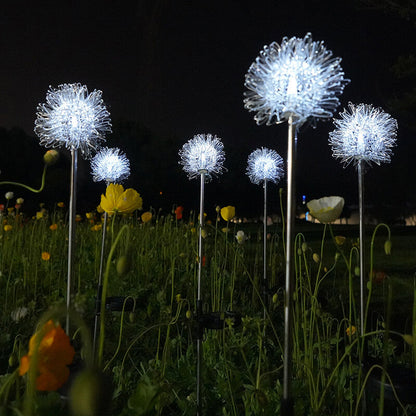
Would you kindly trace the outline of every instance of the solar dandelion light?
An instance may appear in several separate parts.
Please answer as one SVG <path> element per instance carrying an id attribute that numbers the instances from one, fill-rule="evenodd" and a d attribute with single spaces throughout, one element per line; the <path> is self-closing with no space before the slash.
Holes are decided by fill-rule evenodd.
<path id="1" fill-rule="evenodd" d="M 198 330 L 197 347 L 197 389 L 196 393 L 197 409 L 197 415 L 201 415 L 201 376 L 203 325 L 201 325 L 201 319 L 203 312 L 202 307 L 201 284 L 202 262 L 202 232 L 204 225 L 204 192 L 205 182 L 210 180 L 214 176 L 221 174 L 224 170 L 223 165 L 225 155 L 222 142 L 217 136 L 210 134 L 197 134 L 185 144 L 179 152 L 180 162 L 189 179 L 195 179 L 200 177 L 200 199 L 199 222 L 198 249 L 198 269 L 197 292 L 196 315 L 199 326 Z"/>
<path id="2" fill-rule="evenodd" d="M 280 45 L 275 42 L 265 46 L 249 69 L 245 77 L 245 85 L 247 89 L 244 100 L 245 108 L 256 113 L 254 117 L 256 123 L 270 125 L 288 121 L 288 146 L 287 169 L 288 194 L 287 202 L 286 254 L 285 313 L 284 370 L 282 414 L 293 414 L 293 405 L 290 395 L 291 361 L 293 284 L 294 274 L 293 256 L 294 246 L 295 184 L 296 143 L 298 127 L 308 120 L 329 119 L 340 102 L 337 96 L 341 94 L 348 81 L 344 77 L 344 73 L 340 65 L 341 59 L 332 57 L 332 52 L 326 49 L 323 42 L 314 42 L 309 32 L 303 39 L 294 37 L 290 38 L 285 37 Z"/>
<path id="3" fill-rule="evenodd" d="M 341 113 L 339 119 L 334 119 L 335 130 L 329 134 L 329 143 L 332 148 L 333 156 L 341 160 L 345 166 L 352 163 L 357 166 L 358 176 L 359 210 L 359 222 L 360 226 L 359 237 L 360 243 L 359 247 L 360 267 L 360 333 L 364 336 L 365 330 L 364 305 L 364 274 L 365 270 L 364 251 L 364 177 L 365 165 L 369 166 L 373 163 L 378 164 L 391 162 L 392 149 L 395 145 L 398 125 L 396 120 L 382 110 L 371 105 L 363 104 L 356 105 L 349 103 L 348 108 Z"/>
<path id="4" fill-rule="evenodd" d="M 70 192 L 69 217 L 68 267 L 67 282 L 67 309 L 70 305 L 72 266 L 75 235 L 76 183 L 78 158 L 78 150 L 86 157 L 90 156 L 91 151 L 96 150 L 102 141 L 105 141 L 105 135 L 111 132 L 111 125 L 110 116 L 102 100 L 102 92 L 98 90 L 88 93 L 87 87 L 79 83 L 59 85 L 56 89 L 50 86 L 46 96 L 46 102 L 38 105 L 34 130 L 40 140 L 40 144 L 46 147 L 66 147 L 71 153 L 71 169 Z M 69 321 L 67 316 L 66 330 L 69 331 Z"/>
<path id="5" fill-rule="evenodd" d="M 128 178 L 130 174 L 130 163 L 124 153 L 117 148 L 110 148 L 104 147 L 91 159 L 91 171 L 94 181 L 96 182 L 105 181 L 107 188 L 110 183 L 119 183 Z M 98 332 L 98 322 L 100 314 L 100 307 L 102 291 L 102 281 L 104 261 L 105 242 L 108 217 L 108 212 L 104 210 L 104 215 L 102 231 L 102 239 L 100 261 L 97 296 L 96 314 L 95 315 L 93 341 L 93 351 L 95 352 L 96 343 Z"/>
<path id="6" fill-rule="evenodd" d="M 263 291 L 264 315 L 266 315 L 267 296 L 269 287 L 267 279 L 267 195 L 267 181 L 278 183 L 283 175 L 283 160 L 279 154 L 275 151 L 263 147 L 253 151 L 249 156 L 246 172 L 252 183 L 257 184 L 255 185 L 263 184 L 264 195 L 263 214 Z"/>

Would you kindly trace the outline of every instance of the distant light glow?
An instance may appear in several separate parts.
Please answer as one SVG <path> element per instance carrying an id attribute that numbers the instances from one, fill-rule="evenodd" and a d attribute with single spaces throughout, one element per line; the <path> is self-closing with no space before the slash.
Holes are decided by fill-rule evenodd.
<path id="1" fill-rule="evenodd" d="M 225 158 L 225 154 L 223 148 L 223 144 L 217 136 L 210 134 L 197 134 L 185 144 L 183 146 L 179 153 L 181 159 L 179 163 L 183 166 L 184 171 L 188 174 L 189 179 L 193 179 L 197 177 L 202 173 L 207 174 L 208 179 L 209 177 L 221 174 L 224 169 L 223 164 Z"/>
<path id="2" fill-rule="evenodd" d="M 379 108 L 376 108 L 371 105 L 363 104 L 356 105 L 349 103 L 347 108 L 340 115 L 341 119 L 334 119 L 334 124 L 336 129 L 329 134 L 329 143 L 332 147 L 333 156 L 342 160 L 345 165 L 352 163 L 356 164 L 360 161 L 364 161 L 371 165 L 371 161 L 378 165 L 383 162 L 390 163 L 392 152 L 392 148 L 395 144 L 398 126 L 396 120 Z"/>
<path id="3" fill-rule="evenodd" d="M 107 183 L 119 183 L 124 180 L 127 179 L 130 174 L 130 163 L 126 156 L 117 148 L 109 148 L 105 147 L 100 150 L 93 158 L 91 162 L 92 175 L 95 182 L 104 181 Z"/>
<path id="4" fill-rule="evenodd" d="M 259 184 L 267 180 L 277 183 L 282 177 L 284 172 L 283 167 L 283 160 L 279 154 L 275 151 L 262 147 L 253 151 L 248 158 L 247 173 L 252 183 Z"/>
<path id="5" fill-rule="evenodd" d="M 344 78 L 344 73 L 340 65 L 341 58 L 332 58 L 332 52 L 325 48 L 322 42 L 312 42 L 311 34 L 307 33 L 303 39 L 294 37 L 290 38 L 284 37 L 281 44 L 274 42 L 264 48 L 249 69 L 245 77 L 245 85 L 248 90 L 244 94 L 244 100 L 245 108 L 252 112 L 256 112 L 254 118 L 257 123 L 269 125 L 282 122 L 292 115 L 297 123 L 302 123 L 309 117 L 320 119 L 330 118 L 339 103 L 337 96 L 341 94 L 345 86 L 350 81 Z"/>
<path id="6" fill-rule="evenodd" d="M 40 144 L 46 147 L 60 147 L 64 146 L 70 150 L 75 150 L 80 149 L 83 155 L 89 156 L 91 151 L 97 149 L 101 141 L 105 141 L 105 135 L 111 132 L 111 126 L 110 115 L 103 103 L 102 96 L 102 92 L 98 90 L 88 93 L 87 87 L 78 83 L 73 84 L 63 84 L 58 86 L 58 88 L 49 87 L 46 97 L 46 103 L 37 105 L 37 117 L 34 130 L 40 139 Z"/>

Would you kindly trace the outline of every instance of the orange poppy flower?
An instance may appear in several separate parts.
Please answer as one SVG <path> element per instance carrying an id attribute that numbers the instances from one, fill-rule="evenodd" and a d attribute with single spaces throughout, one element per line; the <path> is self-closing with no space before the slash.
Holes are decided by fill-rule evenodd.
<path id="1" fill-rule="evenodd" d="M 49 229 L 53 231 L 57 230 L 58 226 L 55 222 L 53 225 L 52 223 L 49 227 Z"/>
<path id="2" fill-rule="evenodd" d="M 71 344 L 69 338 L 59 324 L 55 324 L 51 319 L 46 324 L 31 337 L 29 344 L 29 353 L 21 358 L 19 373 L 21 376 L 28 372 L 32 364 L 36 366 L 37 375 L 36 380 L 36 389 L 40 391 L 54 391 L 61 387 L 67 380 L 69 376 L 69 370 L 67 366 L 72 363 L 75 352 Z M 35 359 L 32 358 L 35 354 Z"/>
<path id="3" fill-rule="evenodd" d="M 183 210 L 184 210 L 183 206 L 180 206 L 176 207 L 175 211 L 176 219 L 178 220 L 182 219 L 183 215 Z"/>
<path id="4" fill-rule="evenodd" d="M 46 252 L 42 252 L 42 256 L 41 254 L 42 260 L 47 261 L 49 261 L 51 256 L 50 257 L 50 253 Z"/>

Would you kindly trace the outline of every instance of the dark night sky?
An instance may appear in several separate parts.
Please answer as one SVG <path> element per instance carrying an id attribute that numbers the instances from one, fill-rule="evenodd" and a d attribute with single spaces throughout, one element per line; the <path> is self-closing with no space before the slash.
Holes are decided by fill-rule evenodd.
<path id="1" fill-rule="evenodd" d="M 174 160 L 172 172 L 161 175 L 147 169 L 158 169 L 157 163 L 132 164 L 132 178 L 125 184 L 139 190 L 153 188 L 155 192 L 144 191 L 145 205 L 162 203 L 155 196 L 159 188 L 163 190 L 167 203 L 189 203 L 197 198 L 198 183 L 188 185 L 188 180 L 177 164 L 177 150 L 196 133 L 213 133 L 222 138 L 226 152 L 228 172 L 208 186 L 209 204 L 253 206 L 251 200 L 259 198 L 262 192 L 249 182 L 244 173 L 248 154 L 257 147 L 268 146 L 286 158 L 286 125 L 268 127 L 255 125 L 252 114 L 243 108 L 244 75 L 264 45 L 291 35 L 301 37 L 311 31 L 314 40 L 323 40 L 327 48 L 343 59 L 342 66 L 350 82 L 341 98 L 341 110 L 350 101 L 357 103 L 362 102 L 383 107 L 388 113 L 387 100 L 394 84 L 390 68 L 399 54 L 414 53 L 409 41 L 414 38 L 415 26 L 394 15 L 363 7 L 362 3 L 353 1 L 258 1 L 245 5 L 236 1 L 177 1 L 149 0 L 133 2 L 99 1 L 71 2 L 26 2 L 17 0 L 2 5 L 0 47 L 0 127 L 19 127 L 32 136 L 37 103 L 44 102 L 48 85 L 57 86 L 62 83 L 81 82 L 91 90 L 100 89 L 111 113 L 114 126 L 122 120 L 139 123 L 149 129 L 155 137 L 164 137 L 160 146 L 156 143 L 140 146 L 141 136 L 124 141 L 124 150 L 132 161 L 154 159 L 155 155 L 133 154 L 148 149 L 158 152 L 157 161 Z M 349 204 L 356 201 L 356 173 L 353 167 L 343 168 L 338 161 L 333 160 L 327 141 L 333 123 L 320 121 L 316 129 L 309 127 L 301 130 L 299 135 L 298 194 L 307 193 L 307 199 L 333 194 L 344 196 Z M 398 144 L 391 165 L 372 168 L 367 175 L 370 196 L 385 193 L 385 200 L 398 199 L 398 183 L 415 183 L 409 155 L 414 149 L 410 132 L 401 128 L 401 119 L 392 112 L 399 122 Z M 81 190 L 89 184 L 88 163 L 81 161 Z M 0 164 L 13 157 L 2 142 Z M 12 179 L 14 172 L 7 172 L 1 167 L 3 180 Z M 119 145 L 109 135 L 106 146 Z M 409 186 L 406 192 L 414 192 L 414 185 Z"/>

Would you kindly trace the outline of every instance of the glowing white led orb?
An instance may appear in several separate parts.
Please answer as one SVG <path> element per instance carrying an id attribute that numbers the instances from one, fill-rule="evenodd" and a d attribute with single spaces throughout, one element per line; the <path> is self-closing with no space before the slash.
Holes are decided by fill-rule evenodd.
<path id="1" fill-rule="evenodd" d="M 185 144 L 179 152 L 179 155 L 181 159 L 179 163 L 183 166 L 184 171 L 188 174 L 189 180 L 198 177 L 201 173 L 205 173 L 208 178 L 222 173 L 223 169 L 223 163 L 225 159 L 225 155 L 222 142 L 217 136 L 210 134 L 197 134 Z"/>
<path id="2" fill-rule="evenodd" d="M 130 174 L 130 163 L 126 156 L 117 148 L 108 148 L 106 147 L 101 149 L 93 158 L 91 161 L 91 168 L 94 182 L 103 181 L 107 183 L 118 183 L 128 178 Z"/>
<path id="3" fill-rule="evenodd" d="M 280 180 L 284 173 L 283 166 L 283 160 L 279 154 L 275 151 L 263 147 L 253 151 L 248 158 L 248 163 L 246 172 L 252 183 L 259 184 L 267 180 L 276 183 Z"/>
<path id="4" fill-rule="evenodd" d="M 332 52 L 324 47 L 323 42 L 313 42 L 309 32 L 303 39 L 294 37 L 290 38 L 283 38 L 281 45 L 275 42 L 265 46 L 249 69 L 245 77 L 245 87 L 249 90 L 244 93 L 244 100 L 245 108 L 252 112 L 256 112 L 254 118 L 257 123 L 269 125 L 281 122 L 292 116 L 297 123 L 302 123 L 308 118 L 321 119 L 330 118 L 339 103 L 337 96 L 343 92 L 344 86 L 350 81 L 344 78 L 344 73 L 340 65 L 341 58 L 332 58 Z"/>
<path id="5" fill-rule="evenodd" d="M 70 150 L 75 150 L 80 149 L 83 155 L 88 156 L 92 150 L 96 150 L 99 146 L 100 142 L 105 140 L 105 135 L 111 132 L 111 126 L 110 115 L 103 103 L 102 96 L 102 92 L 98 90 L 88 93 L 87 87 L 78 83 L 73 84 L 64 84 L 60 85 L 56 88 L 49 87 L 46 97 L 46 103 L 38 105 L 34 131 L 40 139 L 40 144 L 46 147 L 60 147 L 64 146 Z"/>
<path id="6" fill-rule="evenodd" d="M 329 143 L 332 148 L 333 156 L 340 159 L 346 166 L 352 162 L 356 164 L 360 161 L 364 161 L 370 164 L 373 162 L 379 165 L 382 162 L 390 162 L 392 153 L 392 148 L 395 144 L 398 126 L 396 120 L 379 108 L 375 108 L 371 105 L 363 104 L 356 105 L 348 103 L 349 110 L 345 109 L 340 115 L 341 119 L 334 119 L 334 124 L 336 129 L 329 134 Z"/>

